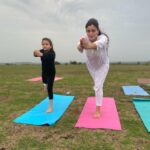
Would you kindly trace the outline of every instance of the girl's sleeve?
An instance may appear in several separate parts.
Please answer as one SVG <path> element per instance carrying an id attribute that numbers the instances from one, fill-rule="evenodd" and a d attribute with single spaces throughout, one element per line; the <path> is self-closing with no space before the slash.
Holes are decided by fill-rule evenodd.
<path id="1" fill-rule="evenodd" d="M 39 51 L 42 53 L 44 53 L 44 50 L 42 49 Z"/>
<path id="2" fill-rule="evenodd" d="M 54 52 L 52 53 L 46 54 L 46 55 L 50 64 L 51 63 L 55 60 L 55 53 Z"/>
<path id="3" fill-rule="evenodd" d="M 101 50 L 105 48 L 108 43 L 108 39 L 104 34 L 101 38 L 100 36 L 100 39 L 94 42 L 96 44 L 97 48 L 97 50 Z"/>
<path id="4" fill-rule="evenodd" d="M 42 58 L 44 55 L 44 51 L 42 48 L 40 51 L 43 55 L 43 56 L 41 56 Z"/>

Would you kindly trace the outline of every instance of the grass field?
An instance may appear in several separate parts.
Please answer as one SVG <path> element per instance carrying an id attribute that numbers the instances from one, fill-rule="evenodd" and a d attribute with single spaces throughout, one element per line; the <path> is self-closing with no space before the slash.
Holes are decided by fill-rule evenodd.
<path id="1" fill-rule="evenodd" d="M 29 82 L 25 80 L 40 75 L 40 65 L 0 65 L 0 150 L 71 150 L 150 150 L 150 134 L 146 130 L 131 102 L 131 96 L 125 96 L 121 89 L 121 85 L 132 84 L 137 84 L 137 78 L 144 77 L 150 77 L 150 65 L 111 65 L 104 87 L 104 96 L 110 96 L 115 98 L 119 114 L 123 129 L 122 131 L 103 130 L 101 129 L 94 130 L 73 128 L 85 102 L 87 97 L 94 95 L 93 87 L 93 83 L 86 69 L 85 65 L 57 65 L 57 76 L 62 76 L 65 78 L 60 81 L 56 81 L 54 88 L 55 93 L 64 94 L 69 91 L 71 95 L 75 95 L 75 99 L 69 108 L 65 113 L 62 118 L 58 121 L 54 127 L 46 126 L 36 126 L 16 124 L 11 121 L 42 100 L 47 96 L 42 90 L 42 86 L 41 82 Z M 149 92 L 150 92 L 150 89 L 145 89 Z"/>

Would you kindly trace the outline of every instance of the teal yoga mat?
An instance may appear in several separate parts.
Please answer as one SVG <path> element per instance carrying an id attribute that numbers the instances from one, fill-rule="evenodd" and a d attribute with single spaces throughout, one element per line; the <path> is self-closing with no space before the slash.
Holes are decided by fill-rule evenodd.
<path id="1" fill-rule="evenodd" d="M 47 124 L 52 126 L 53 125 L 59 120 L 71 103 L 73 101 L 74 97 L 74 96 L 59 95 L 55 94 L 54 93 L 53 108 L 54 111 L 50 113 L 46 113 L 47 107 L 48 109 L 49 101 L 48 97 L 31 109 L 17 118 L 13 120 L 13 122 L 18 123 L 24 124 L 39 125 L 43 125 Z"/>
<path id="2" fill-rule="evenodd" d="M 139 115 L 143 122 L 148 132 L 150 132 L 150 99 L 138 98 L 133 98 L 132 101 L 136 109 L 139 114 Z"/>

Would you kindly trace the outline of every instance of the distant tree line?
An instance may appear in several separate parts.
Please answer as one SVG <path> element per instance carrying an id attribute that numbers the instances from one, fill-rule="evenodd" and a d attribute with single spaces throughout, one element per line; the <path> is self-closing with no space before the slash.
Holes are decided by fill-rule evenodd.
<path id="1" fill-rule="evenodd" d="M 141 61 L 133 62 L 123 62 L 119 61 L 117 62 L 111 62 L 111 64 L 116 64 L 118 65 L 121 64 L 119 65 L 124 64 L 134 64 L 139 65 L 142 64 L 140 65 L 144 64 L 147 65 L 145 64 L 150 65 L 150 61 L 140 62 Z M 17 63 L 13 62 L 15 63 L 0 63 L 2 65 L 15 65 L 19 64 L 17 65 L 24 64 L 34 65 L 38 65 L 41 63 L 27 62 L 15 62 Z M 65 64 L 66 65 L 73 64 L 71 65 L 75 65 L 86 64 L 84 62 L 72 61 L 64 63 L 58 62 L 60 61 L 55 61 L 55 64 L 58 65 Z"/>

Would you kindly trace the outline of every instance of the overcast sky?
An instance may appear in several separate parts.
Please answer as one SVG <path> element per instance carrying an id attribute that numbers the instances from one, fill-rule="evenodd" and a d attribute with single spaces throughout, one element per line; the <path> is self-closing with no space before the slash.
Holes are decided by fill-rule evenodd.
<path id="1" fill-rule="evenodd" d="M 85 30 L 84 26 L 89 18 L 93 17 L 98 19 L 101 29 L 108 34 L 110 38 L 109 57 L 112 62 L 121 61 L 150 61 L 150 10 L 149 8 L 150 4 L 150 0 L 93 0 L 89 1 L 85 0 L 0 0 L 0 62 L 40 62 L 40 60 L 31 56 L 34 49 L 41 49 L 41 39 L 44 37 L 48 37 L 52 39 L 57 56 L 56 60 L 62 62 L 67 62 L 73 60 L 80 61 L 84 61 L 82 56 L 76 49 L 76 44 L 81 36 L 85 34 Z"/>

